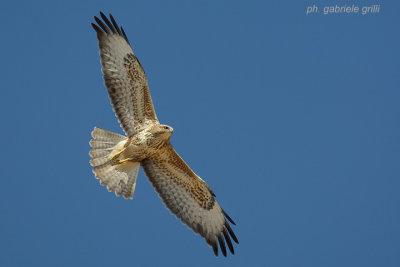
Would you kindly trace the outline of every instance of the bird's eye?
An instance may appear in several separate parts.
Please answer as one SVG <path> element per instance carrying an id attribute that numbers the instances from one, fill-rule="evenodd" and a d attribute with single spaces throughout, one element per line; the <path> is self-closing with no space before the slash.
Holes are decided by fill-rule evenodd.
<path id="1" fill-rule="evenodd" d="M 168 130 L 170 128 L 167 126 L 165 126 L 164 129 Z"/>

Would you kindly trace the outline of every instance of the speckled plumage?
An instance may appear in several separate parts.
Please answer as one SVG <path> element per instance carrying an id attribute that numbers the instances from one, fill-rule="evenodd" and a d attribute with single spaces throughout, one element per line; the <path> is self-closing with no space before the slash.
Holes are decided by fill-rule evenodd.
<path id="1" fill-rule="evenodd" d="M 239 243 L 228 222 L 234 223 L 230 218 L 221 208 L 215 199 L 215 195 L 210 188 L 201 178 L 197 176 L 177 153 L 170 143 L 170 137 L 173 132 L 172 127 L 160 124 L 155 113 L 145 73 L 142 66 L 132 50 L 125 33 L 117 24 L 112 16 L 108 19 L 104 14 L 100 13 L 102 20 L 95 17 L 96 24 L 91 23 L 96 32 L 99 43 L 103 76 L 113 108 L 127 137 L 96 127 L 92 133 L 90 156 L 94 174 L 109 191 L 115 191 L 117 196 L 122 195 L 126 198 L 133 198 L 139 166 L 142 166 L 145 173 L 168 209 L 198 234 L 204 237 L 209 245 L 213 247 L 214 253 L 218 257 L 218 242 L 224 256 L 226 256 L 226 244 L 233 255 L 234 253 L 231 237 L 236 243 Z"/>

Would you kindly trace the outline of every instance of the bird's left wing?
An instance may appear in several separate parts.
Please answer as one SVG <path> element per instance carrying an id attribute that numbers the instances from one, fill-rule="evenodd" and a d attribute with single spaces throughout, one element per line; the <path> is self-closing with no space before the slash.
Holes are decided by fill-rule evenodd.
<path id="1" fill-rule="evenodd" d="M 218 242 L 225 257 L 226 251 L 225 240 L 232 255 L 234 251 L 230 237 L 238 244 L 238 241 L 227 220 L 234 224 L 232 220 L 221 208 L 214 198 L 214 194 L 208 185 L 192 171 L 189 167 L 177 153 L 170 144 L 157 154 L 141 162 L 142 166 L 147 176 L 169 210 L 179 218 L 195 232 L 204 237 L 209 245 L 213 247 L 215 255 L 218 256 Z"/>
<path id="2" fill-rule="evenodd" d="M 91 24 L 96 31 L 99 44 L 102 68 L 103 76 L 113 107 L 123 129 L 129 138 L 132 136 L 148 122 L 153 123 L 159 123 L 157 118 L 153 105 L 149 90 L 147 79 L 142 66 L 133 52 L 123 28 L 118 26 L 114 18 L 110 15 L 110 20 L 100 11 L 101 19 L 94 17 L 97 24 Z"/>

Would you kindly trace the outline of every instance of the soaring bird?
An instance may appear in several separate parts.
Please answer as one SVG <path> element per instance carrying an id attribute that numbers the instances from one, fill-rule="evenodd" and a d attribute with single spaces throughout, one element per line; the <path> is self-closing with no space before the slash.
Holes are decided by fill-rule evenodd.
<path id="1" fill-rule="evenodd" d="M 100 11 L 101 20 L 95 15 L 94 19 L 97 24 L 91 23 L 97 35 L 100 53 L 103 77 L 113 108 L 126 136 L 96 127 L 92 132 L 90 160 L 95 177 L 100 180 L 101 184 L 107 186 L 108 191 L 115 191 L 116 195 L 132 200 L 140 166 L 169 210 L 196 233 L 200 234 L 213 249 L 214 253 L 218 257 L 218 242 L 223 255 L 226 257 L 226 244 L 233 255 L 234 253 L 231 237 L 238 245 L 238 240 L 228 222 L 236 224 L 221 207 L 215 199 L 215 195 L 211 189 L 185 162 L 172 147 L 170 140 L 173 128 L 158 121 L 150 93 L 146 76 L 143 67 L 134 53 L 123 28 L 119 27 L 112 15 L 108 18 Z"/>

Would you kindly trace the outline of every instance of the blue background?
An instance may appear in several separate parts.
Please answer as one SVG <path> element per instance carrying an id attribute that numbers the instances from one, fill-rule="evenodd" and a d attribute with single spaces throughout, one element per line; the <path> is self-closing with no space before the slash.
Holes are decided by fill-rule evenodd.
<path id="1" fill-rule="evenodd" d="M 16 1 L 2 4 L 0 119 L 1 123 L 0 266 L 346 266 L 400 266 L 400 168 L 399 115 L 400 63 L 399 4 L 394 1 L 315 1 Z M 122 133 L 111 107 L 101 75 L 96 35 L 89 24 L 100 10 L 112 14 L 124 28 L 147 74 L 159 121 L 175 128 L 172 144 L 190 166 L 212 187 L 220 204 L 238 224 L 233 228 L 240 241 L 234 256 L 215 258 L 209 246 L 167 211 L 145 176 L 140 172 L 134 200 L 129 201 L 110 193 L 95 180 L 88 161 L 90 131 L 96 126 Z M 320 6 L 340 4 L 381 4 L 380 14 L 327 15 L 319 14 L 306 15 L 306 7 L 313 4 Z"/>

